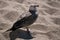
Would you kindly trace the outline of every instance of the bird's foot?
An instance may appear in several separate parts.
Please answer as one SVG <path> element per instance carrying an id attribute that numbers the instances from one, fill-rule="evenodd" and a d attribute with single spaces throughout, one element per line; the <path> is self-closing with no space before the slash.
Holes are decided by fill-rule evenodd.
<path id="1" fill-rule="evenodd" d="M 27 31 L 27 34 L 30 35 L 30 31 Z"/>
<path id="2" fill-rule="evenodd" d="M 30 31 L 27 31 L 27 33 L 30 33 Z"/>

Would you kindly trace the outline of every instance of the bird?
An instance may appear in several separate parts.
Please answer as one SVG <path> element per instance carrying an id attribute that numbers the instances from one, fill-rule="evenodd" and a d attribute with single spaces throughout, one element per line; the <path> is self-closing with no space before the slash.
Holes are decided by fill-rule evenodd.
<path id="1" fill-rule="evenodd" d="M 37 12 L 37 7 L 39 7 L 39 5 L 30 5 L 29 9 L 27 13 L 27 14 L 31 14 L 32 15 L 28 15 L 19 20 L 18 20 L 13 24 L 12 28 L 11 28 L 8 30 L 6 31 L 11 31 L 9 30 L 14 31 L 17 29 L 21 28 L 26 27 L 28 34 L 30 32 L 28 26 L 34 23 L 36 20 L 38 16 L 39 15 L 35 13 Z"/>

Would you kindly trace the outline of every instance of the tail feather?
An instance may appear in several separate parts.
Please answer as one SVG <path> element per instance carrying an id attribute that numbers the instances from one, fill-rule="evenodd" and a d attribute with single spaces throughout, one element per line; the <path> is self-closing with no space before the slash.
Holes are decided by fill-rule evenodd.
<path id="1" fill-rule="evenodd" d="M 12 29 L 8 29 L 7 31 L 4 32 L 11 31 L 12 31 Z"/>
<path id="2" fill-rule="evenodd" d="M 9 29 L 5 32 L 10 31 L 15 31 L 16 29 L 17 28 L 12 28 L 10 29 Z"/>

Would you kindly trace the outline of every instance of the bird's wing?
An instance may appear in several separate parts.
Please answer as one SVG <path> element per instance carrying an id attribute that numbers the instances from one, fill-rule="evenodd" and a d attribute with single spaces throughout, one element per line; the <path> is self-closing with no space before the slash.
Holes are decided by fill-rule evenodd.
<path id="1" fill-rule="evenodd" d="M 27 17 L 31 15 L 31 13 L 29 12 L 24 12 L 26 13 L 22 13 L 19 17 L 19 20 L 25 17 Z"/>

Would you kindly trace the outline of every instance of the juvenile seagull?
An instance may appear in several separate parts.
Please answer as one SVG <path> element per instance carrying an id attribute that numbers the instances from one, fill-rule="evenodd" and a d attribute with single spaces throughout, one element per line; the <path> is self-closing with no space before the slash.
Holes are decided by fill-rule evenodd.
<path id="1" fill-rule="evenodd" d="M 36 7 L 39 7 L 39 5 L 31 5 L 28 12 L 26 13 L 31 15 L 26 15 L 26 16 L 19 20 L 14 23 L 12 28 L 7 31 L 11 30 L 14 31 L 17 29 L 24 27 L 26 27 L 28 34 L 29 32 L 29 30 L 27 26 L 28 26 L 34 23 L 36 20 L 38 16 L 38 14 L 36 14 L 37 10 L 36 11 Z M 24 16 L 23 14 L 22 16 Z"/>

